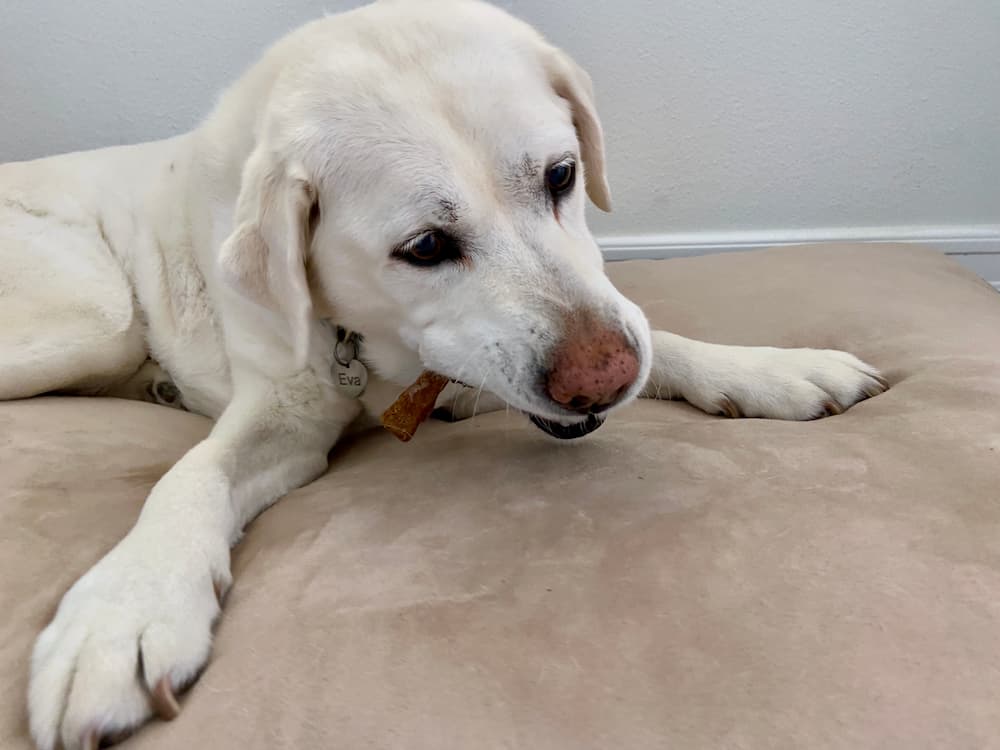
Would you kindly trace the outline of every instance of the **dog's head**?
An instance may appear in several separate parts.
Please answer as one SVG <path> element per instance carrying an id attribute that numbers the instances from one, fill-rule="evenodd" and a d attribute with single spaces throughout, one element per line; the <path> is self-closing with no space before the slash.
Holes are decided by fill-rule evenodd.
<path id="1" fill-rule="evenodd" d="M 478 0 L 384 0 L 358 11 L 314 23 L 278 45 L 269 55 L 281 69 L 268 87 L 255 147 L 244 168 L 236 228 L 220 255 L 226 276 L 246 295 L 261 302 L 287 323 L 288 340 L 304 361 L 314 319 L 326 316 L 365 335 L 365 355 L 382 375 L 405 382 L 425 367 L 494 393 L 561 435 L 573 434 L 552 425 L 599 425 L 599 414 L 638 395 L 652 362 L 649 326 L 640 310 L 616 290 L 604 273 L 602 256 L 585 223 L 586 198 L 608 211 L 611 201 L 605 174 L 604 141 L 588 74 L 524 23 Z"/>

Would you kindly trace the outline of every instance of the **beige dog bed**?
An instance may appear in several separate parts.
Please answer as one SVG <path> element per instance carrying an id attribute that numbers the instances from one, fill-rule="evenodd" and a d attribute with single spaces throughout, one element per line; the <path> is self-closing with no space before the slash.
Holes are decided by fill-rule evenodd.
<path id="1" fill-rule="evenodd" d="M 719 419 L 679 403 L 641 402 L 626 409 L 587 439 L 566 445 L 547 438 L 518 415 L 494 414 L 453 425 L 431 422 L 408 446 L 378 432 L 337 449 L 329 473 L 258 518 L 234 555 L 235 584 L 218 628 L 213 659 L 172 724 L 154 723 L 123 746 L 126 750 L 324 748 L 599 750 L 645 748 L 981 748 L 1000 738 L 1000 294 L 941 255 L 899 245 L 794 248 L 675 261 L 614 264 L 611 275 L 660 328 L 717 342 L 845 348 L 884 370 L 893 389 L 836 417 L 809 423 Z M 127 531 L 152 483 L 210 427 L 206 419 L 145 404 L 105 400 L 51 398 L 0 405 L 0 690 L 0 748 L 28 749 L 24 696 L 31 643 L 67 587 Z"/>

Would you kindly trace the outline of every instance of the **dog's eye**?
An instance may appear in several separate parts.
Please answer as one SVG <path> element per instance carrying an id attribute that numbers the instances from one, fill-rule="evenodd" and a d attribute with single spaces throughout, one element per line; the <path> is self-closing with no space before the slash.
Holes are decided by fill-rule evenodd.
<path id="1" fill-rule="evenodd" d="M 573 188 L 575 181 L 575 163 L 569 159 L 550 166 L 546 174 L 546 179 L 548 187 L 553 197 L 557 197 L 569 191 Z"/>
<path id="2" fill-rule="evenodd" d="M 459 257 L 459 250 L 453 238 L 439 230 L 429 230 L 409 240 L 394 251 L 395 256 L 411 264 L 421 266 L 432 266 L 448 260 L 453 260 Z"/>

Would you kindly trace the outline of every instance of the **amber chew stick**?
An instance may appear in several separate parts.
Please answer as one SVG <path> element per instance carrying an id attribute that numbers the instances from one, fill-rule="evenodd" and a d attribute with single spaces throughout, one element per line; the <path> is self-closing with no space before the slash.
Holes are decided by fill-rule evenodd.
<path id="1" fill-rule="evenodd" d="M 381 419 L 383 426 L 400 440 L 406 442 L 412 438 L 420 424 L 428 418 L 433 410 L 438 396 L 449 382 L 448 378 L 431 371 L 424 371 L 415 383 L 409 386 L 382 415 Z"/>

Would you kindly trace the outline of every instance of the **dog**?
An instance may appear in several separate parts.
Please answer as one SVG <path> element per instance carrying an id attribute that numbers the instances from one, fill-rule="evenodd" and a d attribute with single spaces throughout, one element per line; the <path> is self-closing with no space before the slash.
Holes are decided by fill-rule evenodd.
<path id="1" fill-rule="evenodd" d="M 231 580 L 229 554 L 247 522 L 287 493 L 326 472 L 329 452 L 343 432 L 369 419 L 428 368 L 457 382 L 440 399 L 454 419 L 503 404 L 524 413 L 555 438 L 581 437 L 636 397 L 681 398 L 712 414 L 802 420 L 835 414 L 888 388 L 878 370 L 841 351 L 718 345 L 651 330 L 641 310 L 617 291 L 603 271 L 602 254 L 585 225 L 585 201 L 610 211 L 603 136 L 589 75 L 528 25 L 479 0 L 379 0 L 374 4 L 310 23 L 277 42 L 225 95 L 196 131 L 166 140 L 0 165 L 0 399 L 64 393 L 140 398 L 213 417 L 213 431 L 159 479 L 129 534 L 70 588 L 33 649 L 28 700 L 31 733 L 39 748 L 93 748 L 156 717 L 171 718 L 179 712 L 176 694 L 190 684 L 209 658 L 212 628 Z"/>

